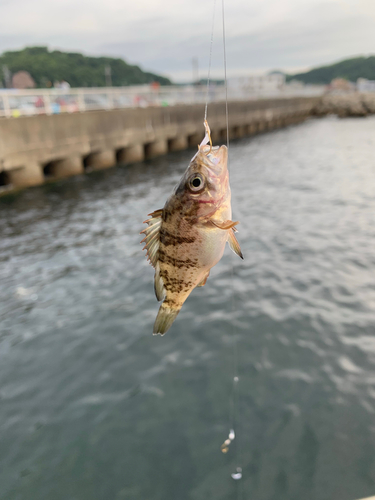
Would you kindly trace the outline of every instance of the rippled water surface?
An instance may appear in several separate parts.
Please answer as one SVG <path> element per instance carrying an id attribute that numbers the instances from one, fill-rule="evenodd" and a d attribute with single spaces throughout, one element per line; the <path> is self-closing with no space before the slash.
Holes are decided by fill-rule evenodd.
<path id="1" fill-rule="evenodd" d="M 141 250 L 139 232 L 148 213 L 161 207 L 193 154 L 191 150 L 130 167 L 120 167 L 24 191 L 16 196 L 0 199 L 0 498 L 5 500 L 179 500 L 280 499 L 352 500 L 375 493 L 375 118 L 340 120 L 328 117 L 231 144 L 230 166 L 234 216 L 241 221 L 238 236 L 246 260 L 242 261 L 228 249 L 204 287 L 193 292 L 167 336 L 155 337 L 150 333 L 158 307 L 153 290 L 153 272 Z M 238 341 L 240 383 L 237 437 L 225 456 L 219 449 L 228 434 L 234 338 Z M 243 468 L 243 478 L 236 482 L 230 477 L 238 464 Z"/>

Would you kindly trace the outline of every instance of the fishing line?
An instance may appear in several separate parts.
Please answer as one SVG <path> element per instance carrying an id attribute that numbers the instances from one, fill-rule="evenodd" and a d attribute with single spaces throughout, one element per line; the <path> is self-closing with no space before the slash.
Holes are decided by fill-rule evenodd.
<path id="1" fill-rule="evenodd" d="M 242 428 L 240 420 L 241 413 L 239 403 L 239 380 L 238 345 L 233 322 L 235 310 L 234 285 L 234 271 L 232 262 L 231 267 L 231 294 L 232 316 L 231 331 L 233 346 L 233 364 L 232 368 L 233 378 L 232 394 L 230 408 L 230 429 L 228 437 L 231 441 L 236 437 L 237 430 Z M 223 48 L 224 70 L 225 102 L 226 128 L 228 155 L 228 170 L 230 165 L 229 146 L 229 123 L 228 100 L 227 66 L 226 47 L 225 12 L 224 0 L 221 1 L 222 10 L 222 30 Z M 242 466 L 243 460 L 241 439 L 237 438 L 235 448 L 235 472 L 231 473 L 231 477 L 237 481 L 242 479 Z M 237 499 L 244 498 L 244 485 L 242 480 L 237 489 Z"/>
<path id="2" fill-rule="evenodd" d="M 239 390 L 238 348 L 236 336 L 234 329 L 233 321 L 235 310 L 234 287 L 234 271 L 232 262 L 231 269 L 231 301 L 232 315 L 231 332 L 233 347 L 233 353 L 232 376 L 233 378 L 232 393 L 230 400 L 229 419 L 230 428 L 228 437 L 224 442 L 221 448 L 224 453 L 227 452 L 231 443 L 236 437 L 236 431 L 240 426 Z M 228 154 L 228 170 L 230 165 L 229 146 L 229 123 L 228 100 L 227 65 L 226 48 L 225 10 L 224 0 L 221 1 L 222 21 L 223 59 L 224 67 L 225 106 L 226 126 L 226 134 Z M 237 437 L 235 448 L 235 472 L 231 473 L 231 477 L 235 480 L 242 480 L 242 446 L 241 441 Z M 237 499 L 243 497 L 243 483 L 242 481 L 237 490 Z"/>
<path id="3" fill-rule="evenodd" d="M 210 76 L 211 72 L 212 54 L 213 44 L 214 30 L 215 20 L 216 0 L 214 0 L 213 11 L 212 25 L 211 32 L 210 48 L 209 55 L 209 61 L 208 72 L 207 81 L 206 98 L 204 120 L 205 121 L 207 120 L 208 102 L 209 98 Z"/>
<path id="4" fill-rule="evenodd" d="M 224 0 L 222 0 L 222 28 L 223 46 L 224 68 L 224 79 L 225 93 L 225 97 L 226 123 L 227 143 L 228 153 L 229 151 L 229 127 L 228 104 L 228 97 L 227 74 L 227 69 L 226 52 L 226 48 L 225 25 L 225 17 Z M 229 155 L 228 157 L 228 165 L 229 163 Z"/>
<path id="5" fill-rule="evenodd" d="M 238 367 L 238 347 L 233 322 L 231 328 L 233 348 L 233 355 L 232 374 L 233 379 L 232 392 L 229 405 L 229 432 L 228 437 L 221 446 L 221 452 L 228 453 L 230 444 L 236 439 L 235 428 L 240 427 L 239 397 L 238 386 L 239 382 Z M 225 23 L 225 15 L 224 0 L 221 1 L 222 24 L 223 55 L 224 71 L 225 105 L 226 129 L 226 140 L 228 152 L 228 170 L 229 168 L 229 124 L 228 101 L 227 67 L 226 48 Z M 207 117 L 210 83 L 212 60 L 213 44 L 215 21 L 216 0 L 214 0 L 210 45 L 205 109 L 204 118 L 206 123 Z M 242 450 L 241 441 L 236 440 L 235 453 L 235 472 L 231 473 L 231 477 L 235 480 L 242 479 L 242 469 L 240 465 L 242 462 Z M 231 270 L 231 297 L 232 319 L 234 316 L 235 309 L 234 292 L 234 272 L 232 263 Z M 237 498 L 242 498 L 243 491 L 243 485 L 237 489 Z"/>

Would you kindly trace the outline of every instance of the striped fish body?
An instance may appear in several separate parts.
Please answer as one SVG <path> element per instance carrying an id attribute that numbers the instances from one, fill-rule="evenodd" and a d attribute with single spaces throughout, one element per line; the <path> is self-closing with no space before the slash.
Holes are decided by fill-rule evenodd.
<path id="1" fill-rule="evenodd" d="M 168 200 L 163 209 L 153 212 L 147 222 L 148 228 L 143 231 L 149 260 L 155 269 L 155 291 L 157 299 L 162 302 L 154 325 L 154 334 L 163 334 L 169 329 L 187 298 L 195 287 L 204 285 L 211 269 L 221 259 L 227 241 L 235 252 L 242 257 L 237 240 L 234 235 L 235 223 L 231 221 L 231 197 L 227 164 L 227 148 L 224 146 L 213 148 L 202 144 L 191 162 L 174 193 Z"/>
<path id="2" fill-rule="evenodd" d="M 164 289 L 165 298 L 161 306 L 154 330 L 163 330 L 174 320 L 185 301 L 195 287 L 204 285 L 211 268 L 217 264 L 222 257 L 228 237 L 227 232 L 218 228 L 205 219 L 185 217 L 179 211 L 173 210 L 173 199 L 163 209 L 158 256 L 155 279 L 155 288 L 158 299 L 162 299 L 157 291 Z M 230 205 L 225 212 L 226 220 L 230 218 Z"/>

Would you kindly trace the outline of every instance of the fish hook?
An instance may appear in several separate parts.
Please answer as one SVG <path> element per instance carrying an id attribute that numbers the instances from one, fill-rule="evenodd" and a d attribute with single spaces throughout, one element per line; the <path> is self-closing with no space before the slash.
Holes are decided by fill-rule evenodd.
<path id="1" fill-rule="evenodd" d="M 206 131 L 206 133 L 208 136 L 209 141 L 210 145 L 210 149 L 207 155 L 211 153 L 212 149 L 212 142 L 210 129 L 208 123 L 206 119 L 205 118 L 204 124 Z"/>
<path id="2" fill-rule="evenodd" d="M 210 149 L 207 154 L 207 155 L 211 153 L 212 149 L 212 142 L 210 129 L 208 123 L 206 119 L 204 121 L 204 125 L 206 133 L 204 138 L 198 148 L 200 149 L 200 147 L 206 145 L 209 141 L 210 145 Z"/>

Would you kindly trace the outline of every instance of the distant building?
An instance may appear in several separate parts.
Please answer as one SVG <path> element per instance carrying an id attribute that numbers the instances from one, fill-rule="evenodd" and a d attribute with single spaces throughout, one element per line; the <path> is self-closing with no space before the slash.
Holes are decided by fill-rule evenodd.
<path id="1" fill-rule="evenodd" d="M 250 92 L 257 92 L 279 90 L 285 85 L 285 75 L 281 73 L 273 73 L 266 75 L 257 75 L 245 76 L 236 78 L 232 78 L 228 80 L 228 86 Z"/>
<path id="2" fill-rule="evenodd" d="M 351 91 L 355 90 L 355 85 L 351 82 L 343 78 L 336 78 L 331 81 L 331 82 L 329 86 L 329 90 L 336 91 Z"/>
<path id="3" fill-rule="evenodd" d="M 363 78 L 358 78 L 357 81 L 357 90 L 360 92 L 375 92 L 375 80 L 370 80 Z"/>
<path id="4" fill-rule="evenodd" d="M 297 89 L 301 89 L 305 86 L 304 82 L 300 81 L 296 79 L 293 79 L 289 81 L 288 85 L 290 88 Z"/>
<path id="5" fill-rule="evenodd" d="M 13 75 L 12 80 L 12 87 L 18 89 L 22 89 L 35 88 L 35 82 L 28 71 L 18 71 Z"/>

